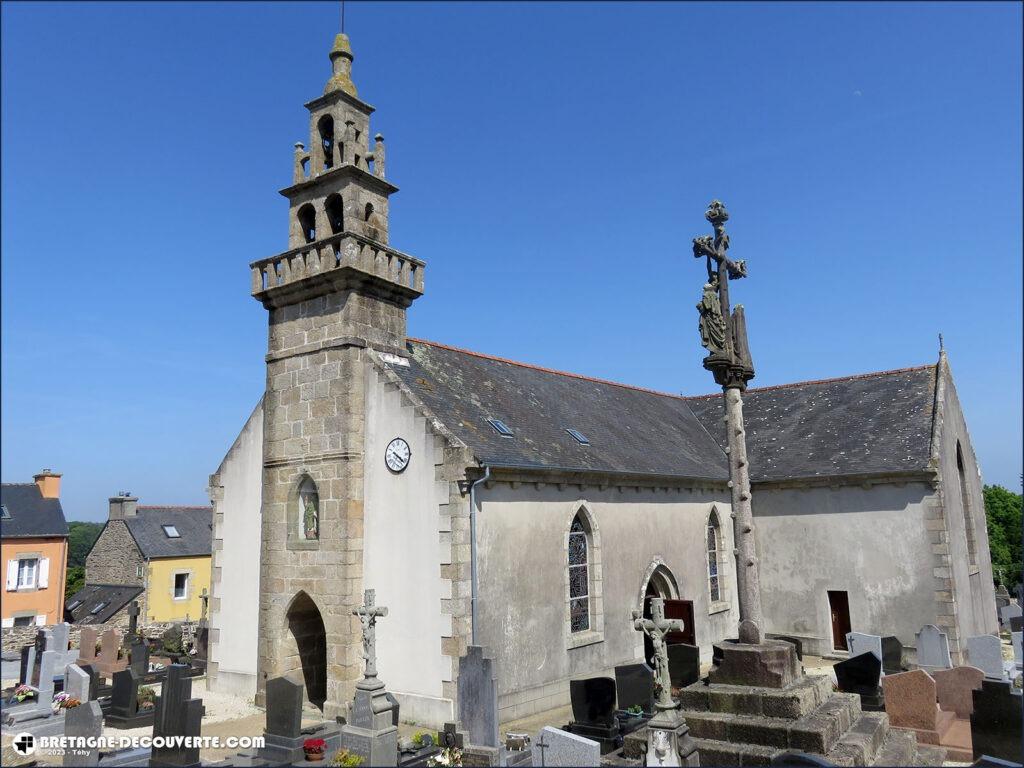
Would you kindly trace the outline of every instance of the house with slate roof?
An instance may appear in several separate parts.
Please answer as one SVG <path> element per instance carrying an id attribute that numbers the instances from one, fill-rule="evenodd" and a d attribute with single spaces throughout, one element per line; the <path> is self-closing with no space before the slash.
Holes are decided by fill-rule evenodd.
<path id="1" fill-rule="evenodd" d="M 69 599 L 65 607 L 70 619 L 80 624 L 124 620 L 123 611 L 133 599 L 140 602 L 140 617 L 143 622 L 163 622 L 200 619 L 203 614 L 203 598 L 209 595 L 212 533 L 212 508 L 206 507 L 139 505 L 136 497 L 124 494 L 110 498 L 108 520 L 86 558 L 85 587 Z"/>
<path id="2" fill-rule="evenodd" d="M 34 483 L 5 483 L 0 486 L 0 560 L 5 578 L 0 612 L 3 627 L 31 625 L 51 625 L 61 621 L 68 547 L 68 528 L 59 498 L 61 475 L 47 469 L 34 476 Z"/>
<path id="3" fill-rule="evenodd" d="M 599 675 L 652 654 L 631 620 L 634 612 L 649 615 L 651 597 L 665 598 L 666 612 L 686 625 L 675 639 L 699 646 L 702 660 L 710 662 L 713 644 L 738 633 L 734 538 L 721 394 L 685 397 L 535 366 L 408 337 L 405 310 L 424 293 L 424 263 L 389 244 L 387 202 L 397 189 L 385 176 L 383 138 L 368 142 L 371 106 L 360 99 L 351 78 L 352 51 L 341 34 L 330 54 L 333 72 L 322 95 L 307 103 L 312 125 L 310 149 L 296 145 L 293 180 L 281 193 L 289 202 L 289 250 L 251 263 L 251 293 L 269 312 L 266 391 L 210 481 L 214 528 L 209 687 L 263 699 L 264 680 L 285 674 L 303 677 L 307 699 L 329 716 L 343 714 L 363 670 L 361 634 L 352 614 L 369 588 L 388 612 L 376 631 L 377 671 L 409 720 L 436 726 L 455 719 L 459 660 L 469 645 L 482 645 L 497 660 L 500 716 L 505 721 L 569 703 L 569 680 Z M 800 637 L 809 653 L 843 656 L 848 630 L 898 636 L 913 659 L 916 632 L 927 622 L 942 626 L 959 661 L 966 637 L 995 631 L 995 602 L 978 467 L 945 352 L 934 365 L 745 391 L 755 533 L 767 633 Z"/>

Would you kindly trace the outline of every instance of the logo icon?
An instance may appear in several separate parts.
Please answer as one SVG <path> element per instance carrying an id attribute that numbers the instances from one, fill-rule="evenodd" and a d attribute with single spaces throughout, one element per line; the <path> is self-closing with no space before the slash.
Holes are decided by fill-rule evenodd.
<path id="1" fill-rule="evenodd" d="M 30 733 L 24 732 L 17 735 L 12 742 L 13 749 L 20 755 L 25 756 L 32 755 L 36 750 L 35 737 Z"/>

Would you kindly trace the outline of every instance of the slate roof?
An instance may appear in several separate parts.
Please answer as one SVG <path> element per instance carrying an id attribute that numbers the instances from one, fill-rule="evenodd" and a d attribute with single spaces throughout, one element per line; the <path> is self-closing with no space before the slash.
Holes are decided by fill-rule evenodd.
<path id="1" fill-rule="evenodd" d="M 100 624 L 107 621 L 143 592 L 143 587 L 123 585 L 86 585 L 65 601 L 65 620 L 77 624 Z M 91 612 L 100 604 L 105 604 L 97 613 Z"/>
<path id="2" fill-rule="evenodd" d="M 212 507 L 164 506 L 140 506 L 135 517 L 127 517 L 125 521 L 144 558 L 159 558 L 210 555 L 212 550 Z M 164 525 L 173 525 L 179 534 L 179 538 L 169 538 L 163 529 Z"/>
<path id="3" fill-rule="evenodd" d="M 34 537 L 68 537 L 68 528 L 59 499 L 48 499 L 43 497 L 36 483 L 9 484 L 0 484 L 0 501 L 11 517 L 0 519 L 0 535 L 3 539 Z"/>
<path id="4" fill-rule="evenodd" d="M 692 413 L 682 397 L 557 372 L 412 339 L 408 345 L 412 355 L 409 367 L 395 365 L 391 367 L 447 427 L 468 445 L 482 463 L 499 466 L 566 469 L 723 480 L 729 472 L 724 453 Z M 486 421 L 489 417 L 501 420 L 516 433 L 512 438 L 501 437 Z M 590 440 L 590 446 L 581 445 L 565 431 L 570 428 L 578 430 Z"/>
<path id="5" fill-rule="evenodd" d="M 748 390 L 743 399 L 751 477 L 752 482 L 803 478 L 921 471 L 929 464 L 937 366 L 930 365 L 835 379 Z M 724 448 L 726 435 L 721 427 L 724 410 L 721 396 L 708 395 L 689 399 L 692 410 Z"/>
<path id="6" fill-rule="evenodd" d="M 388 366 L 450 431 L 468 445 L 480 463 L 494 466 L 659 475 L 726 481 L 728 474 L 721 394 L 685 398 L 533 366 L 410 338 L 410 366 Z M 936 366 L 930 366 L 749 390 L 744 398 L 752 481 L 925 470 L 929 461 Z M 512 438 L 501 437 L 487 422 L 490 417 L 502 420 L 516 433 Z M 576 428 L 591 441 L 583 447 L 565 431 Z"/>

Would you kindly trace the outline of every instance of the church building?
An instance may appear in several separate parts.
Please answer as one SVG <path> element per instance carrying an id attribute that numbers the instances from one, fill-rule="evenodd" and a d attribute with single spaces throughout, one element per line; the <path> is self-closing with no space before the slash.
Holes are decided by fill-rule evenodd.
<path id="1" fill-rule="evenodd" d="M 648 654 L 631 614 L 649 610 L 650 596 L 666 598 L 666 614 L 685 620 L 684 636 L 709 662 L 713 643 L 736 636 L 738 620 L 733 528 L 721 394 L 684 397 L 547 369 L 408 337 L 405 310 L 425 293 L 425 263 L 388 243 L 388 199 L 397 189 L 386 174 L 383 136 L 369 138 L 372 107 L 360 98 L 351 75 L 353 57 L 347 37 L 339 34 L 331 51 L 332 73 L 323 94 L 309 102 L 310 146 L 296 145 L 292 183 L 280 192 L 289 200 L 289 250 L 251 264 L 251 293 L 269 312 L 266 391 L 209 483 L 214 515 L 209 686 L 262 701 L 266 680 L 285 674 L 304 680 L 307 698 L 329 717 L 343 712 L 363 669 L 360 624 L 353 612 L 369 588 L 389 611 L 377 626 L 378 675 L 400 701 L 402 719 L 435 726 L 454 718 L 458 660 L 469 644 L 482 645 L 497 659 L 502 721 L 569 703 L 569 679 L 603 674 Z M 848 630 L 898 636 L 912 655 L 916 631 L 931 622 L 947 632 L 953 657 L 960 658 L 967 637 L 996 631 L 995 604 L 979 470 L 944 351 L 937 364 L 746 391 L 744 398 L 765 631 L 802 638 L 806 653 L 842 656 Z"/>

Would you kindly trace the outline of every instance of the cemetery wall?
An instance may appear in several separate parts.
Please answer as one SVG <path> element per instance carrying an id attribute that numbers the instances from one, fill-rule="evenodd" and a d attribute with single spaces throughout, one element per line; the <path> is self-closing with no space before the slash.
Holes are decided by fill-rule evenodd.
<path id="1" fill-rule="evenodd" d="M 933 560 L 927 510 L 933 498 L 933 486 L 925 481 L 888 484 L 774 488 L 755 487 L 753 499 L 763 606 L 768 632 L 805 638 L 805 651 L 818 656 L 832 652 L 833 643 L 828 590 L 847 591 L 852 631 L 897 636 L 905 646 L 915 646 L 915 634 L 924 624 L 936 621 L 935 604 L 932 598 Z"/>
<path id="2" fill-rule="evenodd" d="M 2 638 L 2 649 L 4 653 L 18 653 L 22 647 L 34 644 L 37 633 L 43 627 L 35 626 L 20 627 L 4 628 L 0 634 Z M 71 624 L 69 631 L 69 642 L 71 648 L 79 648 L 81 631 L 84 625 L 96 630 L 101 635 L 107 629 L 115 628 L 124 633 L 129 623 L 127 611 L 121 611 L 115 616 L 114 620 L 103 624 L 89 625 Z M 174 623 L 156 623 L 139 626 L 139 633 L 145 637 L 153 639 L 160 637 Z"/>
<path id="3" fill-rule="evenodd" d="M 631 612 L 640 608 L 646 579 L 657 562 L 663 562 L 673 575 L 679 598 L 694 601 L 695 633 L 703 661 L 710 661 L 712 643 L 735 635 L 738 620 L 733 560 L 724 558 L 725 604 L 711 605 L 707 573 L 706 528 L 712 507 L 717 507 L 728 553 L 734 547 L 726 488 L 703 489 L 606 486 L 527 482 L 499 483 L 479 491 L 478 539 L 479 557 L 479 642 L 495 654 L 499 672 L 499 705 L 504 720 L 569 703 L 569 679 L 610 673 L 615 665 L 633 662 L 643 656 L 643 636 L 633 628 Z M 571 522 L 581 509 L 591 530 L 590 567 L 591 632 L 570 633 L 568 603 L 568 539 Z"/>
<path id="4" fill-rule="evenodd" d="M 953 598 L 937 594 L 940 618 L 945 614 L 950 622 L 955 618 L 956 624 L 954 632 L 947 624 L 937 621 L 937 625 L 949 633 L 951 652 L 962 651 L 967 637 L 997 632 L 994 586 L 985 515 L 981 473 L 947 362 L 944 355 L 940 365 L 940 375 L 944 380 L 939 388 L 941 419 L 936 459 L 940 470 L 940 498 L 948 535 L 947 542 L 937 542 L 936 553 L 943 561 L 936 563 L 936 578 L 948 581 L 945 590 L 937 590 Z M 975 552 L 973 565 L 968 552 L 967 527 L 963 500 L 965 496 L 973 532 Z M 959 441 L 963 463 L 964 493 L 961 492 L 957 455 Z"/>
<path id="5" fill-rule="evenodd" d="M 259 610 L 259 576 L 260 526 L 262 482 L 263 403 L 262 397 L 217 471 L 210 479 L 209 495 L 213 506 L 213 541 L 211 585 L 208 685 L 211 690 L 252 699 L 256 691 L 257 633 Z"/>
<path id="6" fill-rule="evenodd" d="M 377 635 L 378 674 L 401 704 L 402 719 L 438 726 L 454 718 L 452 683 L 457 662 L 459 623 L 465 624 L 470 605 L 441 570 L 453 563 L 453 551 L 467 541 L 464 521 L 468 507 L 458 493 L 457 484 L 446 479 L 464 475 L 465 458 L 452 457 L 453 472 L 445 472 L 447 440 L 432 428 L 421 410 L 385 370 L 367 366 L 364 494 L 366 509 L 363 534 L 363 587 L 376 590 L 376 604 L 388 607 L 389 614 L 381 620 Z M 384 464 L 387 444 L 398 436 L 406 440 L 412 452 L 407 469 L 397 474 Z"/>

